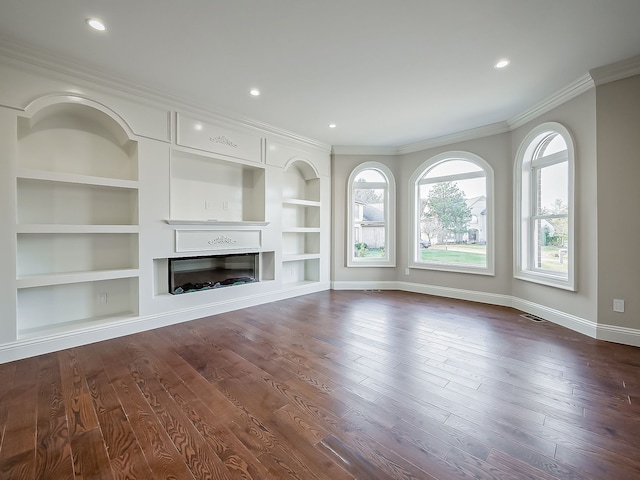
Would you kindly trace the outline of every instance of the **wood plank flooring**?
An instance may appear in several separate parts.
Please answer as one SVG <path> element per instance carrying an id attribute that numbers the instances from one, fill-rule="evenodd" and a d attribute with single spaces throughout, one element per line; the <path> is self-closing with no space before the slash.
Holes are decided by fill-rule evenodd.
<path id="1" fill-rule="evenodd" d="M 640 349 L 593 340 L 553 324 L 531 322 L 512 309 L 401 292 L 351 292 L 329 291 L 233 312 L 144 333 L 0 365 L 0 479 L 163 479 L 186 480 L 215 479 L 381 480 L 438 479 L 640 479 Z"/>

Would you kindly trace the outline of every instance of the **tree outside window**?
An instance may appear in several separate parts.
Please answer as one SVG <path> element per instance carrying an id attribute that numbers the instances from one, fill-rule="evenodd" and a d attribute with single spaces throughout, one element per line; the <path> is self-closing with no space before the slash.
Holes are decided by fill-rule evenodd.
<path id="1" fill-rule="evenodd" d="M 489 270 L 487 246 L 490 241 L 490 224 L 489 220 L 491 209 L 488 200 L 487 176 L 488 168 L 481 159 L 466 153 L 461 157 L 454 156 L 428 162 L 426 166 L 415 180 L 417 212 L 416 242 L 414 248 L 414 265 L 449 270 L 477 272 L 481 269 Z"/>

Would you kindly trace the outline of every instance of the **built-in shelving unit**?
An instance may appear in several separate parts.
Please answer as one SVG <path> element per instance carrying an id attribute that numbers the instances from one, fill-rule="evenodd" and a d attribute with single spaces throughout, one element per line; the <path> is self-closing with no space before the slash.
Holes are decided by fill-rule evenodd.
<path id="1" fill-rule="evenodd" d="M 80 99 L 73 102 L 57 103 L 44 107 L 29 117 L 18 117 L 17 196 L 17 257 L 16 261 L 17 311 L 17 329 L 19 338 L 45 335 L 136 316 L 138 312 L 138 176 L 137 161 L 137 143 L 129 138 L 122 126 L 106 112 Z"/>
<path id="2" fill-rule="evenodd" d="M 283 284 L 290 286 L 304 285 L 310 283 L 318 282 L 320 273 L 320 216 L 321 212 L 320 193 L 320 179 L 314 168 L 308 163 L 302 160 L 291 162 L 284 171 L 282 213 L 282 256 Z"/>

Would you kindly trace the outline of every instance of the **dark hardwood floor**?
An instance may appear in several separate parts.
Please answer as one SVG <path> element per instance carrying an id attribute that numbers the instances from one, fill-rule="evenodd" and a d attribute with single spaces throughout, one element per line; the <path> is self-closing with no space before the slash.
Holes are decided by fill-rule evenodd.
<path id="1" fill-rule="evenodd" d="M 593 340 L 550 323 L 536 323 L 521 317 L 516 310 L 409 293 L 332 291 L 300 297 L 117 339 L 0 365 L 0 479 L 303 479 L 335 480 L 352 479 L 640 479 L 640 349 Z"/>

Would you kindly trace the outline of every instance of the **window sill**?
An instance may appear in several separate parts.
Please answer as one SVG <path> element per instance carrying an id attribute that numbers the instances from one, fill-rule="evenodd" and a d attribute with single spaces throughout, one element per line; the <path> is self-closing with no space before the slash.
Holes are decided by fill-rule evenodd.
<path id="1" fill-rule="evenodd" d="M 526 271 L 520 271 L 515 273 L 514 278 L 529 282 L 570 291 L 576 291 L 575 283 L 569 279 L 565 279 L 554 276 L 536 272 Z"/>
<path id="2" fill-rule="evenodd" d="M 396 267 L 395 262 L 386 261 L 358 261 L 356 262 L 352 261 L 347 262 L 347 267 L 349 268 L 356 267 L 354 268 L 369 267 L 392 267 L 390 268 Z"/>
<path id="3" fill-rule="evenodd" d="M 471 274 L 480 275 L 491 276 L 495 275 L 493 268 L 485 267 L 476 267 L 461 265 L 427 263 L 413 263 L 408 266 L 411 269 L 418 269 L 440 271 L 447 272 Z"/>

